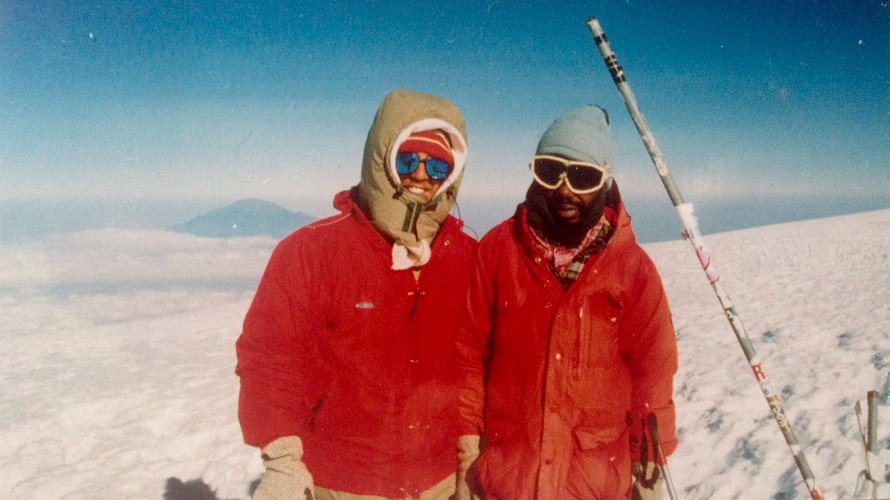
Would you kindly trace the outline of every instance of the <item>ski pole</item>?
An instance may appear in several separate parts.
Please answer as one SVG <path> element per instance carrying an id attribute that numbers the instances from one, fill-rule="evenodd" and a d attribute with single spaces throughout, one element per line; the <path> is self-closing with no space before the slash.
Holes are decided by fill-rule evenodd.
<path id="1" fill-rule="evenodd" d="M 876 451 L 876 447 L 872 448 L 876 435 L 876 430 L 874 438 L 872 435 L 872 429 L 877 417 L 875 404 L 877 397 L 877 391 L 869 391 L 867 395 L 868 401 L 868 438 L 862 423 L 862 413 L 860 401 L 855 402 L 854 409 L 857 419 L 857 425 L 860 432 L 863 447 L 865 462 L 865 469 L 860 472 L 857 478 L 856 489 L 853 494 L 860 493 L 856 498 L 867 498 L 876 499 L 877 481 L 873 472 L 875 469 L 879 469 Z"/>
<path id="2" fill-rule="evenodd" d="M 656 453 L 656 462 L 661 470 L 669 496 L 671 500 L 677 500 L 677 496 L 667 462 L 667 460 L 660 448 L 660 436 L 658 426 L 657 417 L 654 412 L 650 412 L 648 417 L 650 428 L 650 432 L 653 442 L 653 447 Z"/>
<path id="3" fill-rule="evenodd" d="M 813 500 L 822 500 L 822 496 L 815 483 L 815 479 L 789 421 L 784 412 L 780 399 L 773 389 L 740 318 L 727 293 L 719 281 L 719 275 L 703 242 L 691 203 L 685 203 L 671 176 L 664 158 L 628 84 L 623 69 L 619 64 L 610 44 L 597 19 L 593 16 L 587 23 L 604 61 L 640 135 L 684 228 L 684 235 L 691 243 L 702 267 L 717 297 L 760 386 L 773 415 L 783 434 Z"/>
<path id="4" fill-rule="evenodd" d="M 867 396 L 868 418 L 867 423 L 868 435 L 867 446 L 869 452 L 878 453 L 877 436 L 878 406 L 877 408 L 878 395 L 878 391 L 868 391 Z"/>

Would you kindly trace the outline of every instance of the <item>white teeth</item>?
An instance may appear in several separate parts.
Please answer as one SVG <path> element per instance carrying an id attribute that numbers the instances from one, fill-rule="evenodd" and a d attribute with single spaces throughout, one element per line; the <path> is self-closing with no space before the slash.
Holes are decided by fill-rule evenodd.
<path id="1" fill-rule="evenodd" d="M 414 187 L 409 187 L 408 190 L 413 193 L 418 194 L 425 194 L 425 190 L 420 188 Z"/>

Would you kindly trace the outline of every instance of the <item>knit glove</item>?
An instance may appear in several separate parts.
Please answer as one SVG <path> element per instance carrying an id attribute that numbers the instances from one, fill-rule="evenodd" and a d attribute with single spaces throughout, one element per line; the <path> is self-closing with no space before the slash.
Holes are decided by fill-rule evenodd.
<path id="1" fill-rule="evenodd" d="M 633 484 L 633 491 L 631 496 L 631 500 L 662 500 L 663 496 L 664 481 L 659 468 L 654 462 L 647 462 L 645 468 L 638 462 L 633 464 L 633 468 L 635 480 Z"/>
<path id="2" fill-rule="evenodd" d="M 302 442 L 298 436 L 285 436 L 277 439 L 261 450 L 265 468 L 261 481 L 252 498 L 256 500 L 312 500 L 314 487 L 312 476 L 301 459 L 303 453 Z"/>
<path id="3" fill-rule="evenodd" d="M 477 481 L 475 464 L 480 454 L 480 435 L 464 435 L 459 437 L 458 442 L 458 469 L 456 475 L 456 492 L 453 500 L 479 500 L 481 497 L 480 488 Z"/>

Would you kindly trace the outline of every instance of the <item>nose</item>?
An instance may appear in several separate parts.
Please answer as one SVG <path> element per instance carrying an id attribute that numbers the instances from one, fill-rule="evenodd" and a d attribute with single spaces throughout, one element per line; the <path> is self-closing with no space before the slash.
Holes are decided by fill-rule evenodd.
<path id="1" fill-rule="evenodd" d="M 429 176 L 427 172 L 427 168 L 426 162 L 429 156 L 422 154 L 418 156 L 420 156 L 420 163 L 416 169 L 409 176 L 409 178 L 416 182 L 421 182 L 430 180 Z"/>
<path id="2" fill-rule="evenodd" d="M 565 198 L 571 198 L 574 194 L 569 187 L 567 179 L 563 178 L 561 183 L 556 189 L 557 193 L 561 196 Z"/>

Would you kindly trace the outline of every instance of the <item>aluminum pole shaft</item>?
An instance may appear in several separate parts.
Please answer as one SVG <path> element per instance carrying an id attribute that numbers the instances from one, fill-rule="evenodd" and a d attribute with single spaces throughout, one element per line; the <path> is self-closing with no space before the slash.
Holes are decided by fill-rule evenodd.
<path id="1" fill-rule="evenodd" d="M 815 479 L 783 408 L 778 395 L 773 389 L 740 318 L 727 293 L 719 281 L 719 275 L 708 251 L 705 247 L 691 203 L 685 203 L 671 175 L 658 145 L 640 109 L 636 99 L 626 79 L 624 70 L 619 63 L 605 34 L 596 18 L 591 18 L 587 23 L 603 59 L 641 137 L 684 228 L 684 235 L 691 243 L 702 267 L 718 299 L 759 384 L 773 415 L 783 434 L 813 500 L 822 500 L 822 496 L 815 484 Z"/>

